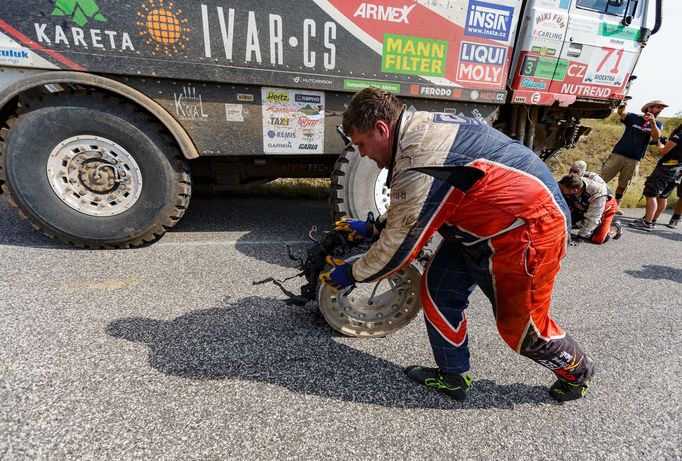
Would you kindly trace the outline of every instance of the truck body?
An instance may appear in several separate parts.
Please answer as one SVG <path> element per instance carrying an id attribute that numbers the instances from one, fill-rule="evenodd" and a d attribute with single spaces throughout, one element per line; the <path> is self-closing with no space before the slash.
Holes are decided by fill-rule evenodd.
<path id="1" fill-rule="evenodd" d="M 360 89 L 373 85 L 399 95 L 409 107 L 468 116 L 490 123 L 547 158 L 575 143 L 582 132 L 580 118 L 604 118 L 625 98 L 640 51 L 654 28 L 660 27 L 660 0 L 654 25 L 644 0 L 465 0 L 375 1 L 307 0 L 295 2 L 240 2 L 225 0 L 138 0 L 30 0 L 6 6 L 0 13 L 0 120 L 3 124 L 0 179 L 11 200 L 43 232 L 62 241 L 88 247 L 133 246 L 156 239 L 183 216 L 193 185 L 217 189 L 245 187 L 282 177 L 333 177 L 332 204 L 336 213 L 360 214 L 363 194 L 381 195 L 381 172 L 372 173 L 371 188 L 351 187 L 352 163 L 361 161 L 344 150 L 344 141 L 335 132 L 350 96 Z"/>

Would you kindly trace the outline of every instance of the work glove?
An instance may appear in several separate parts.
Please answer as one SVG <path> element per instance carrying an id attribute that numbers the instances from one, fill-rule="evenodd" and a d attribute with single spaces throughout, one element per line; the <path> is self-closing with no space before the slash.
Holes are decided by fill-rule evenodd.
<path id="1" fill-rule="evenodd" d="M 366 221 L 358 220 L 360 219 L 345 218 L 335 223 L 335 231 L 338 232 L 347 233 L 348 241 L 359 242 L 372 237 L 374 232 L 374 215 L 370 212 Z"/>
<path id="2" fill-rule="evenodd" d="M 587 239 L 579 235 L 571 235 L 571 239 L 570 244 L 572 246 L 576 246 L 582 242 L 587 241 Z"/>
<path id="3" fill-rule="evenodd" d="M 326 258 L 326 263 L 333 267 L 327 272 L 320 274 L 319 279 L 325 284 L 331 287 L 335 291 L 341 290 L 353 285 L 356 281 L 353 276 L 352 271 L 352 265 L 340 258 L 334 258 L 328 255 Z"/>

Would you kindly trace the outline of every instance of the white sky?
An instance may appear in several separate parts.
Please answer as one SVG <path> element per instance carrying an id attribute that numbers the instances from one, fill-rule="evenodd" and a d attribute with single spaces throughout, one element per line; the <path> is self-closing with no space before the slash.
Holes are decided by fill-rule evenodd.
<path id="1" fill-rule="evenodd" d="M 652 36 L 644 49 L 634 72 L 638 78 L 632 83 L 629 94 L 633 98 L 628 104 L 628 110 L 632 112 L 638 112 L 642 105 L 652 100 L 660 99 L 670 106 L 662 112 L 661 116 L 672 116 L 682 111 L 682 61 L 680 60 L 682 44 L 682 0 L 663 0 L 663 19 L 662 26 L 658 33 Z M 653 27 L 655 16 L 652 10 L 647 22 Z M 654 4 L 654 0 L 650 0 L 650 4 Z"/>

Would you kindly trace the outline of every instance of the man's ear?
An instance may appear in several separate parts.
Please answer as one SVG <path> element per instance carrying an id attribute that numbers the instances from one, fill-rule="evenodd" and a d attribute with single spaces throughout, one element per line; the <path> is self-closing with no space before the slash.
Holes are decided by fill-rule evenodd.
<path id="1" fill-rule="evenodd" d="M 378 130 L 380 135 L 383 137 L 388 138 L 390 135 L 390 126 L 386 122 L 382 120 L 377 120 L 374 125 L 374 128 Z"/>

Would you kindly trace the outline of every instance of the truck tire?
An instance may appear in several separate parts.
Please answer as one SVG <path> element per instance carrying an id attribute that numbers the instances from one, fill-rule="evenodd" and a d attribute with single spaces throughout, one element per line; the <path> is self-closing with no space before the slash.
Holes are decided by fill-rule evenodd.
<path id="1" fill-rule="evenodd" d="M 191 192 L 191 183 L 188 165 L 161 125 L 132 105 L 116 98 L 94 93 L 67 93 L 27 102 L 0 131 L 0 178 L 12 204 L 20 209 L 21 215 L 47 236 L 62 242 L 89 248 L 126 248 L 138 246 L 158 239 L 182 217 L 189 203 Z"/>
<path id="2" fill-rule="evenodd" d="M 359 219 L 367 219 L 367 212 L 372 212 L 376 218 L 385 212 L 389 204 L 389 190 L 386 186 L 387 169 L 380 169 L 369 157 L 362 157 L 356 151 L 345 151 L 336 162 L 331 178 L 330 205 L 333 220 L 337 220 L 343 217 L 349 217 Z"/>

